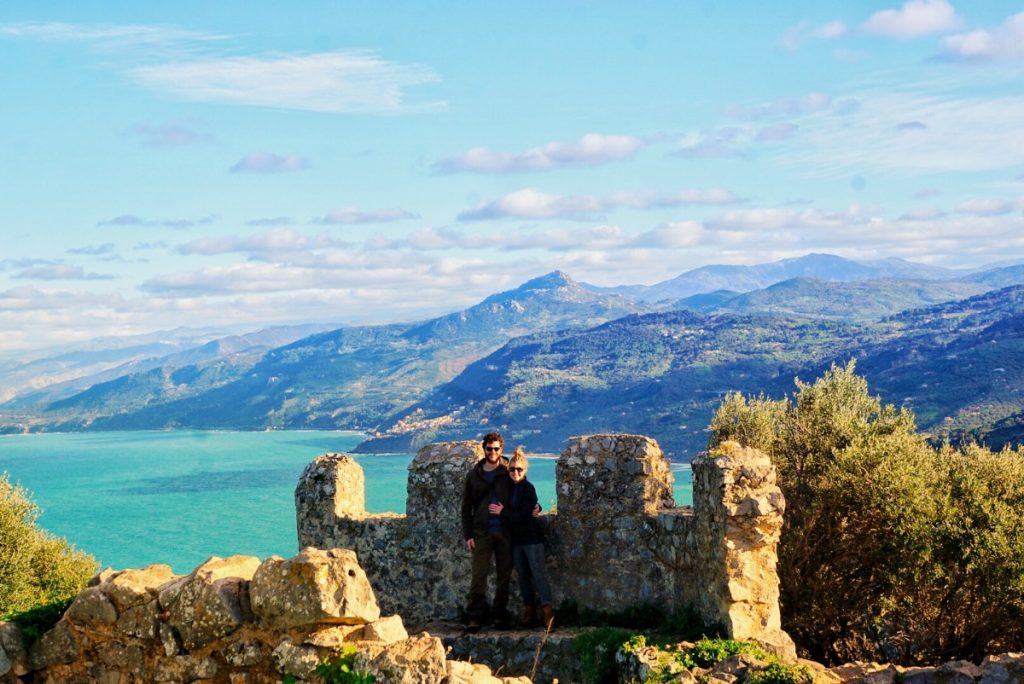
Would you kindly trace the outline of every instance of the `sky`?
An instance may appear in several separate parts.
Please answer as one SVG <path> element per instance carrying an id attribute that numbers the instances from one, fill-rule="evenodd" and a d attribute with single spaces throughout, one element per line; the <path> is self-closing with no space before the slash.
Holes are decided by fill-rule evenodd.
<path id="1" fill-rule="evenodd" d="M 555 269 L 596 285 L 652 284 L 706 264 L 756 264 L 820 251 L 860 260 L 894 257 L 958 269 L 1024 259 L 1024 9 L 1020 2 L 923 0 L 904 2 L 444 2 L 133 2 L 4 0 L 0 10 L 0 353 L 22 354 L 110 335 L 128 335 L 183 326 L 247 329 L 296 322 L 359 323 L 417 319 L 461 308 Z"/>

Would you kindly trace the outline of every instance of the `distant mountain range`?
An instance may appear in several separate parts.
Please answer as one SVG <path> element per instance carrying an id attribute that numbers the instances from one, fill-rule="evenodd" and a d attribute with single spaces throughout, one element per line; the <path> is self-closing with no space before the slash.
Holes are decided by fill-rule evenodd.
<path id="1" fill-rule="evenodd" d="M 642 309 L 622 296 L 594 294 L 581 288 L 564 274 L 556 272 L 530 281 L 511 292 L 497 294 L 463 311 L 420 323 L 342 328 L 306 337 L 258 354 L 221 356 L 194 363 L 181 363 L 182 357 L 175 355 L 148 360 L 141 372 L 130 372 L 53 402 L 49 396 L 32 405 L 37 395 L 15 398 L 0 407 L 0 419 L 7 429 L 157 429 L 177 427 L 258 429 L 267 428 L 307 428 L 366 429 L 423 397 L 431 388 L 449 380 L 471 362 L 495 350 L 511 338 L 542 330 L 601 323 Z"/>
<path id="2" fill-rule="evenodd" d="M 674 458 L 689 458 L 707 445 L 705 429 L 720 400 L 729 390 L 778 397 L 794 391 L 793 377 L 812 380 L 833 363 L 856 359 L 872 390 L 886 401 L 908 406 L 917 412 L 920 426 L 937 437 L 983 437 L 997 446 L 1024 435 L 1011 430 L 1024 408 L 1024 286 L 1015 286 L 969 299 L 907 313 L 869 324 L 800 318 L 765 313 L 704 315 L 685 311 L 630 316 L 591 329 L 557 332 L 520 338 L 478 362 L 393 419 L 376 437 L 359 446 L 362 451 L 407 450 L 424 442 L 466 436 L 482 423 L 505 429 L 514 442 L 545 450 L 562 443 L 569 435 L 605 432 L 635 432 L 655 436 Z"/>
<path id="3" fill-rule="evenodd" d="M 954 280 L 971 273 L 913 263 L 895 258 L 876 261 L 859 262 L 828 254 L 809 254 L 801 257 L 752 266 L 710 265 L 687 271 L 672 279 L 649 286 L 634 285 L 611 287 L 601 287 L 585 284 L 585 288 L 598 292 L 628 296 L 639 301 L 650 302 L 679 299 L 723 289 L 745 292 L 766 288 L 776 283 L 795 278 L 814 278 L 820 280 L 842 282 L 882 279 L 940 280 Z"/>
<path id="4" fill-rule="evenodd" d="M 673 457 L 686 460 L 705 446 L 708 420 L 724 393 L 735 390 L 779 396 L 792 391 L 794 376 L 812 380 L 831 364 L 853 358 L 882 399 L 914 408 L 922 426 L 938 437 L 985 439 L 996 445 L 1024 438 L 1024 266 L 1011 265 L 971 272 L 951 271 L 895 260 L 861 263 L 826 255 L 811 255 L 752 267 L 704 267 L 648 288 L 595 288 L 577 283 L 557 271 L 489 297 L 473 307 L 426 321 L 330 329 L 274 328 L 243 336 L 197 337 L 192 341 L 126 340 L 123 345 L 0 367 L 0 384 L 10 398 L 0 406 L 0 431 L 198 428 L 270 429 L 285 428 L 360 429 L 373 434 L 361 451 L 406 451 L 433 440 L 472 438 L 494 427 L 533 450 L 559 451 L 567 436 L 604 431 L 636 432 L 655 436 Z M 55 383 L 61 363 L 73 377 Z"/>

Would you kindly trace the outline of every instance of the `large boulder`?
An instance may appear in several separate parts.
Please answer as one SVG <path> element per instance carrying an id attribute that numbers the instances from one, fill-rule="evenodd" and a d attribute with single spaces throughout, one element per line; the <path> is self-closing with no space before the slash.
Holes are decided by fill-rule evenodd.
<path id="1" fill-rule="evenodd" d="M 115 573 L 99 585 L 116 607 L 119 613 L 134 607 L 147 603 L 156 598 L 161 588 L 170 582 L 179 578 L 168 565 L 159 564 L 148 566 L 142 569 L 130 569 Z"/>
<path id="2" fill-rule="evenodd" d="M 267 626 L 284 629 L 320 623 L 347 624 L 366 624 L 380 619 L 380 611 L 370 584 L 353 551 L 345 549 L 324 550 L 308 547 L 289 560 L 274 555 L 263 562 L 253 576 L 250 588 L 251 603 L 254 615 Z"/>
<path id="3" fill-rule="evenodd" d="M 197 648 L 233 632 L 251 616 L 248 593 L 248 584 L 259 566 L 259 559 L 252 556 L 233 556 L 225 559 L 213 556 L 188 575 L 163 587 L 159 594 L 159 605 L 167 613 L 168 623 L 178 632 L 185 647 L 190 650 Z"/>
<path id="4" fill-rule="evenodd" d="M 401 641 L 385 644 L 381 642 L 362 642 L 356 655 L 353 669 L 375 675 L 378 681 L 393 684 L 433 684 L 444 681 L 447 676 L 447 665 L 444 648 L 441 640 L 424 632 L 420 636 Z"/>

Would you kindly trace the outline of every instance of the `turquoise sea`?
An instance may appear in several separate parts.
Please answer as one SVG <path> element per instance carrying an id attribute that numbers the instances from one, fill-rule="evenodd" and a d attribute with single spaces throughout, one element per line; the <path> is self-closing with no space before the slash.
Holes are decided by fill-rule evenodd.
<path id="1" fill-rule="evenodd" d="M 360 433 L 319 431 L 240 432 L 182 430 L 153 432 L 62 433 L 0 436 L 0 470 L 29 491 L 41 510 L 39 525 L 94 555 L 102 565 L 116 568 L 139 567 L 152 563 L 167 563 L 180 573 L 188 572 L 211 555 L 293 555 L 297 548 L 293 493 L 304 466 L 320 453 L 349 450 L 365 437 Z M 366 505 L 369 512 L 405 512 L 407 468 L 413 454 L 356 455 L 366 475 Z M 530 475 L 544 509 L 555 506 L 554 458 L 532 457 Z M 676 469 L 675 499 L 680 504 L 691 503 L 690 471 L 681 466 Z"/>

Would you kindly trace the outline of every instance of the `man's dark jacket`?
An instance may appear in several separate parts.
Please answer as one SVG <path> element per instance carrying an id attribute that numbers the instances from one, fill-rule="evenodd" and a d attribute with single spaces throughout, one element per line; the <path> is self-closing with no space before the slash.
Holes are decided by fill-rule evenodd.
<path id="1" fill-rule="evenodd" d="M 483 469 L 486 459 L 481 459 L 466 476 L 462 500 L 461 515 L 463 535 L 466 540 L 486 535 L 490 514 L 488 508 L 492 499 L 492 486 L 483 476 Z M 507 459 L 502 458 L 493 482 L 493 489 L 497 499 L 504 506 L 508 505 L 512 483 L 507 470 Z"/>

